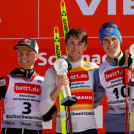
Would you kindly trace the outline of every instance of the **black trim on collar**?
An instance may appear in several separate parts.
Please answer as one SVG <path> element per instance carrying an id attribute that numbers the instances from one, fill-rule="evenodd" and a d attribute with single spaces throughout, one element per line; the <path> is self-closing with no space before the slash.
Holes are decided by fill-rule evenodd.
<path id="1" fill-rule="evenodd" d="M 22 68 L 17 68 L 13 70 L 10 75 L 12 75 L 12 77 L 23 77 L 27 79 L 27 80 L 30 79 L 33 74 L 34 74 L 35 70 L 31 69 L 26 69 L 26 70 Z"/>

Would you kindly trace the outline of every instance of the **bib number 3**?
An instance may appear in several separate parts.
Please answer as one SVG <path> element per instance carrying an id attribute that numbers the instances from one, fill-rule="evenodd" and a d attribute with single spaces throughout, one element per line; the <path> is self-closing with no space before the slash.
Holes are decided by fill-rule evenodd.
<path id="1" fill-rule="evenodd" d="M 31 103 L 27 102 L 25 102 L 22 104 L 26 107 L 23 108 L 27 110 L 21 112 L 24 114 L 30 114 L 31 112 L 31 108 L 30 110 L 31 106 Z"/>

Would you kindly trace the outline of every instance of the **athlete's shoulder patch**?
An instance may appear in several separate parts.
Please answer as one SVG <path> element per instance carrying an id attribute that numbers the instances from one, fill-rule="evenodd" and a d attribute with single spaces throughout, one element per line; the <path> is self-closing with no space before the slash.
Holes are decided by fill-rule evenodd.
<path id="1" fill-rule="evenodd" d="M 87 70 L 92 70 L 91 64 L 89 62 L 85 61 L 83 61 L 82 67 L 83 69 L 89 71 Z"/>
<path id="2" fill-rule="evenodd" d="M 83 61 L 83 63 L 84 67 L 89 68 L 91 68 L 91 64 L 89 62 L 85 61 Z"/>
<path id="3" fill-rule="evenodd" d="M 89 68 L 90 67 L 88 63 L 84 63 L 84 67 Z"/>

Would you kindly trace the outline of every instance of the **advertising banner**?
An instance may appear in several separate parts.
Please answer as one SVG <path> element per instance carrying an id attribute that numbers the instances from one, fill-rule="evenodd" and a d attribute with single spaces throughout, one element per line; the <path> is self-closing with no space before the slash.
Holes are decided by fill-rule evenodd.
<path id="1" fill-rule="evenodd" d="M 39 58 L 35 64 L 35 69 L 39 74 L 43 76 L 48 68 L 52 67 L 55 61 L 54 36 L 54 27 L 57 26 L 59 30 L 60 41 L 62 53 L 62 55 L 66 56 L 65 43 L 63 28 L 62 18 L 61 11 L 61 0 L 11 0 L 1 0 L 0 3 L 0 55 L 1 59 L 0 70 L 0 76 L 4 76 L 10 74 L 11 71 L 19 66 L 17 60 L 17 52 L 13 48 L 19 41 L 20 39 L 28 37 L 36 40 L 40 48 L 39 53 Z M 127 49 L 129 49 L 130 45 L 134 43 L 134 7 L 134 0 L 64 0 L 65 2 L 69 29 L 74 28 L 81 28 L 85 30 L 88 36 L 88 40 L 87 49 L 83 55 L 83 59 L 87 61 L 96 63 L 99 65 L 106 60 L 106 55 L 103 49 L 100 44 L 99 37 L 99 30 L 102 24 L 106 22 L 113 22 L 117 24 L 121 33 L 124 42 L 120 45 L 123 52 Z M 96 115 L 99 132 L 101 134 L 105 133 L 104 118 L 107 104 L 106 101 L 106 97 L 102 101 L 100 107 L 96 110 L 99 110 Z M 44 134 L 51 134 L 55 133 L 55 123 L 51 121 L 48 126 L 51 127 L 45 127 L 47 124 L 45 123 L 44 127 Z"/>

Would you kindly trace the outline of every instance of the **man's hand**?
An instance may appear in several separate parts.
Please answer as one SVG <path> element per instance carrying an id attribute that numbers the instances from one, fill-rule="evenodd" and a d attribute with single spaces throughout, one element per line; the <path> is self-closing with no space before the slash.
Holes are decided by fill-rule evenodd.
<path id="1" fill-rule="evenodd" d="M 67 76 L 65 75 L 60 75 L 57 80 L 57 83 L 56 90 L 61 91 L 63 86 L 69 84 L 69 80 Z"/>
<path id="2" fill-rule="evenodd" d="M 55 111 L 52 115 L 52 120 L 56 122 L 57 116 L 57 111 Z"/>
<path id="3" fill-rule="evenodd" d="M 65 75 L 60 75 L 57 79 L 57 85 L 55 89 L 54 89 L 50 95 L 51 100 L 55 101 L 57 97 L 62 90 L 63 86 L 69 84 L 69 80 L 67 76 Z"/>

